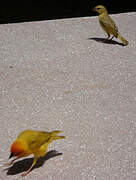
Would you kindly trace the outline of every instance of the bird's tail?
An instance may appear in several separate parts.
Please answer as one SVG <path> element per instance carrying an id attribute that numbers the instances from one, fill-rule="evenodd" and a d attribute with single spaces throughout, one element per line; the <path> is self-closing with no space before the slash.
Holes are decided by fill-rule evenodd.
<path id="1" fill-rule="evenodd" d="M 128 45 L 128 41 L 119 34 L 118 33 L 118 38 L 122 41 L 124 46 L 127 46 Z"/>
<path id="2" fill-rule="evenodd" d="M 52 140 L 60 139 L 64 139 L 66 137 L 64 136 L 60 136 L 56 135 L 58 134 L 62 131 L 57 130 L 56 131 L 52 131 L 51 134 L 50 142 L 54 141 Z"/>

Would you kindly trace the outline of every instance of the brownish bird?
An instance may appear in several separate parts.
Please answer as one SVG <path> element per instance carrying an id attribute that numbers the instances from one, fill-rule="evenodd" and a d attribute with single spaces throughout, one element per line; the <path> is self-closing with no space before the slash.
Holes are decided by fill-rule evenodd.
<path id="1" fill-rule="evenodd" d="M 26 172 L 22 174 L 22 176 L 26 176 L 29 173 L 36 163 L 39 157 L 44 156 L 46 152 L 49 143 L 50 143 L 54 140 L 58 139 L 62 139 L 66 137 L 62 136 L 58 136 L 57 134 L 61 132 L 61 131 L 56 130 L 56 131 L 49 132 L 39 131 L 30 130 L 26 130 L 19 134 L 17 138 L 13 143 L 10 150 L 11 152 L 9 159 L 10 158 L 15 156 L 16 158 L 14 159 L 10 162 L 4 165 L 11 165 L 15 162 L 14 161 L 20 158 L 29 156 L 29 155 L 33 154 L 34 156 L 33 164 L 31 166 Z"/>
<path id="2" fill-rule="evenodd" d="M 112 19 L 108 14 L 107 10 L 103 5 L 100 5 L 96 6 L 94 9 L 93 7 L 93 11 L 96 11 L 98 14 L 99 22 L 102 28 L 107 34 L 108 35 L 107 39 L 109 39 L 111 34 L 112 35 L 113 35 L 111 39 L 115 38 L 114 37 L 118 38 L 122 41 L 124 46 L 128 45 L 128 41 L 124 38 L 123 38 L 119 32 L 117 27 L 113 20 Z"/>

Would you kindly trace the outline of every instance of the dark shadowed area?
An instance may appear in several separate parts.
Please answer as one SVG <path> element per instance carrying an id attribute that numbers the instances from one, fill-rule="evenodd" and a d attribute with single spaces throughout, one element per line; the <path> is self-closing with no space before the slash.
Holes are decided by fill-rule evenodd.
<path id="1" fill-rule="evenodd" d="M 10 167 L 5 169 L 5 172 L 7 169 L 7 175 L 15 175 L 23 172 L 28 170 L 32 164 L 33 162 L 33 158 L 25 158 L 27 159 L 20 160 L 16 162 Z M 38 168 L 44 165 L 45 162 L 51 158 L 62 155 L 62 153 L 60 153 L 55 150 L 50 150 L 52 151 L 47 152 L 45 156 L 39 158 L 36 164 L 33 169 Z"/>
<path id="2" fill-rule="evenodd" d="M 116 1 L 100 0 L 77 0 L 79 1 L 71 0 L 31 0 L 15 1 L 11 1 L 3 0 L 3 2 L 0 7 L 0 23 L 4 23 L 23 22 L 30 21 L 45 20 L 50 19 L 67 18 L 76 17 L 91 16 L 96 14 L 90 10 L 95 6 L 99 4 L 102 4 L 106 6 L 110 13 L 114 13 L 129 12 L 135 11 L 136 9 L 135 5 L 133 0 L 131 3 L 128 0 L 124 1 L 120 6 Z"/>

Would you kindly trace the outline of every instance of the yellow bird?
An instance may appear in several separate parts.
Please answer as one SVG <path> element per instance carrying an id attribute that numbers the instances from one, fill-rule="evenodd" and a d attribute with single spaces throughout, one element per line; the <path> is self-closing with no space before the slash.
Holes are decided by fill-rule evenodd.
<path id="1" fill-rule="evenodd" d="M 30 168 L 24 173 L 23 172 L 22 176 L 26 176 L 29 173 L 36 163 L 39 157 L 44 156 L 46 152 L 49 143 L 50 143 L 54 140 L 58 139 L 62 139 L 66 137 L 62 136 L 58 136 L 57 134 L 61 132 L 61 131 L 56 130 L 56 131 L 49 132 L 39 131 L 30 130 L 26 130 L 19 134 L 17 138 L 13 143 L 10 150 L 11 152 L 9 159 L 14 156 L 16 156 L 17 157 L 10 162 L 6 164 L 9 165 L 10 165 L 14 163 L 14 161 L 20 158 L 28 156 L 32 154 L 34 155 L 34 159 L 32 164 Z"/>
<path id="2" fill-rule="evenodd" d="M 114 36 L 110 39 L 113 39 L 114 37 L 118 38 L 122 41 L 124 46 L 128 45 L 128 41 L 121 36 L 116 25 L 109 15 L 108 14 L 107 10 L 103 5 L 100 5 L 96 6 L 94 9 L 93 7 L 93 11 L 95 11 L 99 14 L 98 15 L 99 22 L 102 28 L 107 34 L 108 35 L 107 39 L 111 38 L 110 37 L 110 34 Z"/>

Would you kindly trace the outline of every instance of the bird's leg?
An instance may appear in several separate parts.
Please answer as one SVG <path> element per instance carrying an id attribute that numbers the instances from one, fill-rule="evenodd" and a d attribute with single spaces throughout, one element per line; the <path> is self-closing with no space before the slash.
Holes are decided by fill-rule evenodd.
<path id="1" fill-rule="evenodd" d="M 34 157 L 34 160 L 30 168 L 25 172 L 20 175 L 23 177 L 30 173 L 30 172 L 36 163 L 36 162 L 38 158 L 36 157 Z"/>
<path id="2" fill-rule="evenodd" d="M 115 36 L 114 35 L 109 39 L 112 40 Z"/>
<path id="3" fill-rule="evenodd" d="M 18 157 L 16 157 L 16 158 L 4 164 L 3 166 L 9 166 L 13 164 L 15 160 L 16 162 L 16 160 L 20 158 Z"/>
<path id="4" fill-rule="evenodd" d="M 107 35 L 108 35 L 106 39 L 109 39 L 110 38 L 110 34 L 108 32 Z"/>
<path id="5" fill-rule="evenodd" d="M 20 175 L 23 177 L 30 173 L 30 172 L 34 166 L 36 164 L 32 164 L 30 168 L 25 172 Z"/>

